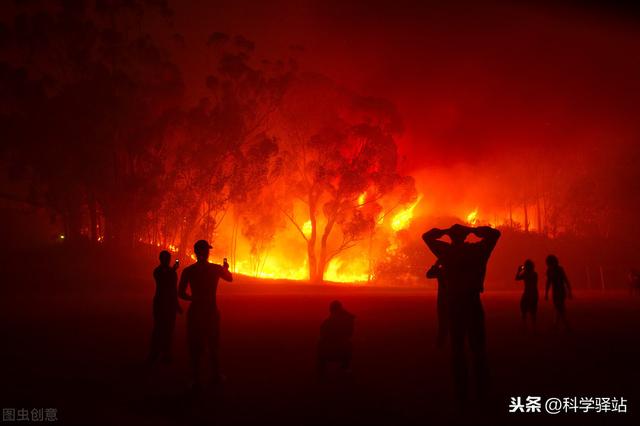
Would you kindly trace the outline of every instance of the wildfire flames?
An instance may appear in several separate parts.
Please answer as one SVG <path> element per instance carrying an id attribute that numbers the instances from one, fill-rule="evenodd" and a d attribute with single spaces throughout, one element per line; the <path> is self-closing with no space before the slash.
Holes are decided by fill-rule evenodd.
<path id="1" fill-rule="evenodd" d="M 231 267 L 232 272 L 248 276 L 265 279 L 282 279 L 302 281 L 308 279 L 308 266 L 305 258 L 301 264 L 296 266 L 284 252 L 282 253 L 273 253 L 267 256 L 258 268 L 248 260 L 238 260 Z M 340 258 L 336 258 L 329 262 L 325 276 L 326 281 L 341 283 L 361 283 L 369 280 L 369 270 L 368 260 L 363 258 L 358 258 L 348 261 L 344 261 Z M 196 260 L 195 254 L 191 254 L 190 258 L 194 261 Z M 216 250 L 214 248 L 214 259 L 220 257 L 215 254 Z"/>
<path id="2" fill-rule="evenodd" d="M 471 225 L 476 225 L 478 222 L 478 208 L 476 208 L 467 215 L 466 218 L 467 222 Z"/>
<path id="3" fill-rule="evenodd" d="M 211 261 L 219 264 L 224 257 L 229 258 L 231 271 L 235 273 L 263 279 L 282 279 L 304 281 L 310 279 L 306 249 L 297 236 L 301 231 L 308 239 L 312 234 L 312 222 L 308 220 L 301 224 L 299 231 L 289 226 L 278 233 L 274 239 L 275 243 L 264 249 L 260 257 L 254 256 L 248 242 L 240 236 L 236 244 L 236 252 L 234 256 L 229 242 L 231 238 L 224 234 L 217 234 L 213 244 L 214 248 L 211 254 Z M 424 195 L 420 193 L 413 202 L 404 205 L 402 209 L 390 209 L 379 214 L 370 240 L 365 239 L 360 241 L 351 249 L 344 252 L 330 260 L 327 265 L 324 279 L 329 282 L 349 284 L 362 284 L 376 278 L 372 269 L 375 262 L 383 258 L 392 258 L 398 254 L 402 244 L 398 232 L 409 229 L 413 220 L 429 211 L 426 206 L 421 205 Z M 511 220 L 522 219 L 514 214 L 512 218 L 496 216 L 496 220 L 489 223 L 480 219 L 478 206 L 472 210 L 459 215 L 470 225 L 475 226 L 486 223 L 492 226 L 508 226 Z M 367 202 L 367 193 L 362 193 L 355 201 L 358 208 L 362 208 Z M 222 230 L 232 228 L 233 224 L 229 222 L 233 219 L 225 218 L 220 227 Z M 179 253 L 179 247 L 170 244 L 169 250 Z M 195 256 L 190 256 L 195 261 Z"/>
<path id="4" fill-rule="evenodd" d="M 396 232 L 408 228 L 413 218 L 413 213 L 415 208 L 422 199 L 422 195 L 420 195 L 413 204 L 412 204 L 407 208 L 401 211 L 394 216 L 391 223 L 391 228 Z"/>
<path id="5" fill-rule="evenodd" d="M 310 277 L 306 255 L 301 246 L 293 247 L 286 243 L 274 245 L 268 249 L 262 258 L 254 262 L 244 241 L 238 241 L 238 253 L 235 259 L 230 258 L 230 269 L 235 273 L 258 278 L 271 279 L 306 280 Z M 366 282 L 374 278 L 370 254 L 365 248 L 369 242 L 362 240 L 359 244 L 360 250 L 354 249 L 334 258 L 328 263 L 324 278 L 329 282 L 357 284 Z M 413 219 L 416 208 L 424 197 L 421 193 L 416 200 L 398 212 L 389 219 L 385 219 L 385 215 L 381 213 L 376 222 L 376 232 L 388 235 L 387 245 L 381 251 L 388 254 L 396 251 L 398 247 L 396 233 L 409 227 Z M 219 245 L 214 242 L 214 248 L 211 255 L 211 261 L 218 262 L 221 257 L 227 257 L 227 248 L 223 242 Z M 302 224 L 301 230 L 307 238 L 311 235 L 312 226 L 310 219 Z M 366 193 L 362 193 L 357 199 L 358 207 L 366 203 Z M 283 231 L 283 235 L 293 234 L 293 229 Z M 172 245 L 170 250 L 175 251 L 179 249 Z M 195 255 L 191 254 L 191 259 L 195 261 Z"/>
<path id="6" fill-rule="evenodd" d="M 222 258 L 229 258 L 231 272 L 247 276 L 264 279 L 305 281 L 309 279 L 308 259 L 306 249 L 299 238 L 300 231 L 306 238 L 310 238 L 312 231 L 312 224 L 309 219 L 300 224 L 297 230 L 290 224 L 276 235 L 272 244 L 264 248 L 258 258 L 253 252 L 248 241 L 240 235 L 235 245 L 235 256 L 231 243 L 231 236 L 225 234 L 226 230 L 233 228 L 232 218 L 226 217 L 220 225 L 221 232 L 215 234 L 210 261 L 221 264 Z M 413 202 L 406 204 L 400 209 L 390 207 L 377 215 L 371 239 L 363 239 L 352 248 L 331 259 L 327 264 L 324 279 L 329 282 L 360 285 L 376 278 L 373 269 L 376 262 L 384 258 L 391 259 L 398 255 L 403 243 L 398 236 L 400 232 L 409 228 L 416 217 L 431 213 L 426 205 L 421 205 L 424 195 L 420 193 Z M 485 224 L 492 226 L 505 226 L 522 221 L 522 213 L 512 212 L 510 217 L 494 214 L 494 219 L 490 222 L 480 218 L 479 207 L 458 215 L 468 224 L 474 226 Z M 358 209 L 364 208 L 368 201 L 366 192 L 359 195 L 354 202 Z M 170 244 L 165 247 L 174 253 L 180 253 L 180 247 Z M 529 225 L 529 230 L 536 233 L 536 227 Z M 164 244 L 153 242 L 160 248 Z M 190 258 L 195 261 L 195 256 L 191 253 Z"/>

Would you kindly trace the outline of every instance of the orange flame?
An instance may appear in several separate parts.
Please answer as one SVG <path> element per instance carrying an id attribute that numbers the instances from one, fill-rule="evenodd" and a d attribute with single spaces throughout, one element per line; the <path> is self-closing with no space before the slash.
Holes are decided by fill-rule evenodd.
<path id="1" fill-rule="evenodd" d="M 311 220 L 307 220 L 303 225 L 302 227 L 302 231 L 304 235 L 308 238 L 311 236 L 312 230 L 312 225 Z"/>
<path id="2" fill-rule="evenodd" d="M 408 228 L 413 218 L 413 212 L 418 203 L 420 202 L 423 197 L 421 193 L 417 198 L 415 202 L 405 209 L 396 214 L 393 218 L 391 222 L 391 228 L 397 232 L 404 229 Z"/>
<path id="3" fill-rule="evenodd" d="M 478 222 L 478 208 L 476 208 L 467 215 L 466 218 L 467 222 L 471 225 L 476 225 Z"/>

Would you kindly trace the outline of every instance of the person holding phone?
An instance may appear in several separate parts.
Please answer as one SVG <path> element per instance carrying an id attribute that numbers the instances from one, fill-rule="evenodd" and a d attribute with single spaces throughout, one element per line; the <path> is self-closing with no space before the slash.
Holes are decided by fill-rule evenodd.
<path id="1" fill-rule="evenodd" d="M 532 326 L 535 331 L 536 323 L 537 308 L 539 296 L 538 289 L 538 275 L 535 270 L 535 266 L 532 260 L 526 259 L 523 265 L 520 265 L 516 274 L 515 280 L 522 281 L 524 282 L 524 289 L 520 304 L 523 328 L 526 330 L 526 321 L 527 315 L 531 315 Z"/>
<path id="2" fill-rule="evenodd" d="M 159 256 L 160 265 L 155 268 L 153 272 L 156 287 L 153 302 L 153 328 L 148 362 L 152 364 L 156 362 L 160 357 L 163 362 L 170 362 L 173 331 L 175 327 L 176 313 L 182 313 L 177 296 L 177 270 L 179 266 L 179 262 L 176 258 L 175 264 L 171 267 L 171 253 L 163 249 Z"/>
<path id="3" fill-rule="evenodd" d="M 197 261 L 183 270 L 178 287 L 178 296 L 184 300 L 191 302 L 187 314 L 187 337 L 190 360 L 193 377 L 193 390 L 200 390 L 201 386 L 200 361 L 204 352 L 208 349 L 211 376 L 210 383 L 215 385 L 223 380 L 219 367 L 219 349 L 220 317 L 217 305 L 216 296 L 219 278 L 229 282 L 233 280 L 226 257 L 221 265 L 208 262 L 211 245 L 205 240 L 198 240 L 194 246 L 194 251 Z M 188 286 L 192 292 L 187 293 Z"/>

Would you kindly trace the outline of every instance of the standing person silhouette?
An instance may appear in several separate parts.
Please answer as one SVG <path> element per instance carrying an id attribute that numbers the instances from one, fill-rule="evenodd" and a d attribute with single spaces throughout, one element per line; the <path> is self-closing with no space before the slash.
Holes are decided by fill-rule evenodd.
<path id="1" fill-rule="evenodd" d="M 439 347 L 443 347 L 446 342 L 448 331 L 448 318 L 446 296 L 446 291 L 442 268 L 442 264 L 438 259 L 425 274 L 428 279 L 437 279 L 437 317 L 438 321 L 437 330 L 436 345 Z"/>
<path id="2" fill-rule="evenodd" d="M 317 355 L 317 369 L 320 377 L 324 377 L 328 363 L 333 362 L 339 363 L 341 373 L 348 373 L 349 371 L 352 355 L 352 346 L 351 339 L 353 335 L 355 316 L 345 309 L 340 301 L 334 299 L 329 308 L 330 314 L 328 318 L 324 320 L 321 326 Z"/>
<path id="3" fill-rule="evenodd" d="M 463 225 L 456 224 L 448 229 L 443 230 L 435 228 L 425 233 L 422 238 L 441 263 L 443 276 L 446 282 L 446 290 L 454 381 L 454 390 L 459 409 L 465 409 L 468 399 L 468 371 L 464 347 L 466 336 L 472 355 L 476 379 L 476 395 L 480 400 L 485 398 L 488 386 L 488 369 L 485 342 L 484 314 L 480 294 L 483 290 L 487 262 L 501 234 L 498 230 L 485 226 L 471 228 Z M 473 234 L 480 238 L 480 242 L 470 243 L 465 241 L 469 234 Z M 449 236 L 451 243 L 440 240 L 443 236 Z"/>
<path id="4" fill-rule="evenodd" d="M 566 316 L 565 299 L 567 298 L 572 299 L 572 293 L 570 285 L 563 267 L 560 266 L 558 258 L 554 255 L 550 255 L 546 257 L 547 271 L 547 278 L 545 290 L 545 300 L 548 300 L 549 289 L 552 288 L 552 298 L 555 310 L 555 319 L 554 323 L 557 330 L 559 322 L 562 322 L 566 331 L 570 331 L 570 326 Z"/>
<path id="5" fill-rule="evenodd" d="M 171 362 L 171 349 L 172 337 L 175 326 L 176 313 L 182 313 L 177 296 L 177 270 L 179 266 L 178 259 L 173 266 L 170 266 L 172 256 L 168 251 L 164 250 L 159 253 L 160 265 L 155 268 L 153 272 L 156 287 L 153 302 L 153 328 L 151 340 L 151 346 L 148 358 L 148 363 L 155 363 L 160 356 L 163 362 Z"/>
<path id="6" fill-rule="evenodd" d="M 519 280 L 524 282 L 524 289 L 520 304 L 523 329 L 526 329 L 526 319 L 528 313 L 531 316 L 532 326 L 535 331 L 538 300 L 539 296 L 538 289 L 538 276 L 533 261 L 528 259 L 519 267 L 514 280 Z"/>
<path id="7" fill-rule="evenodd" d="M 632 296 L 636 293 L 640 293 L 640 272 L 636 269 L 631 269 L 628 273 L 627 277 L 629 286 L 630 294 L 630 296 Z"/>
<path id="8" fill-rule="evenodd" d="M 185 268 L 181 275 L 178 290 L 179 297 L 191 302 L 187 315 L 187 336 L 194 390 L 199 390 L 201 386 L 200 377 L 200 361 L 204 352 L 208 349 L 211 379 L 212 384 L 220 383 L 223 379 L 219 369 L 219 339 L 220 317 L 216 301 L 216 294 L 219 278 L 232 282 L 232 275 L 229 271 L 229 266 L 225 259 L 223 265 L 208 263 L 209 252 L 212 247 L 206 240 L 198 240 L 194 246 L 194 252 L 197 259 L 196 263 Z M 187 294 L 187 286 L 191 286 L 191 294 Z"/>

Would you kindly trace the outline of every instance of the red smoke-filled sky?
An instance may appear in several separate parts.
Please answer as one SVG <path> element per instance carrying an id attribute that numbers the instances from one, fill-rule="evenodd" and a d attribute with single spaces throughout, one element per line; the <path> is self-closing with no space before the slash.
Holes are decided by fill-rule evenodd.
<path id="1" fill-rule="evenodd" d="M 321 72 L 355 90 L 391 99 L 404 117 L 406 131 L 401 140 L 401 153 L 406 156 L 403 165 L 409 172 L 429 166 L 451 166 L 457 163 L 474 165 L 532 146 L 544 156 L 553 156 L 555 151 L 573 151 L 634 142 L 639 128 L 635 115 L 640 93 L 640 33 L 635 25 L 633 9 L 580 6 L 564 2 L 544 6 L 527 3 L 398 1 L 269 2 L 233 1 L 229 2 L 180 2 L 173 4 L 175 29 L 185 36 L 185 48 L 180 50 L 179 61 L 183 63 L 191 96 L 197 98 L 209 64 L 204 42 L 212 31 L 241 34 L 254 41 L 259 56 L 288 58 L 292 53 L 290 45 L 302 45 L 305 51 L 295 54 L 303 68 Z"/>
<path id="2" fill-rule="evenodd" d="M 320 73 L 360 94 L 386 98 L 395 104 L 404 122 L 404 133 L 398 138 L 401 171 L 414 176 L 421 201 L 414 213 L 424 228 L 464 220 L 471 211 L 478 211 L 479 223 L 533 230 L 552 237 L 565 233 L 585 236 L 628 238 L 635 248 L 640 233 L 635 212 L 640 208 L 640 121 L 636 118 L 640 99 L 640 8 L 617 3 L 573 2 L 566 0 L 553 2 L 459 1 L 454 2 L 390 1 L 178 1 L 169 1 L 174 13 L 168 21 L 150 13 L 144 24 L 182 72 L 186 90 L 185 105 L 194 106 L 200 97 L 209 95 L 204 82 L 217 63 L 207 41 L 213 32 L 241 35 L 255 43 L 255 60 L 295 59 L 302 70 Z"/>
<path id="3" fill-rule="evenodd" d="M 578 204 L 597 209 L 611 205 L 614 212 L 609 216 L 623 228 L 636 221 L 632 214 L 640 205 L 639 171 L 640 149 L 636 147 L 640 132 L 636 106 L 640 103 L 640 44 L 639 9 L 619 3 L 571 2 L 477 2 L 361 1 L 281 1 L 175 2 L 171 5 L 175 14 L 166 34 L 181 33 L 185 44 L 174 44 L 175 60 L 183 69 L 189 102 L 205 95 L 204 79 L 213 65 L 205 40 L 215 31 L 244 36 L 256 43 L 256 58 L 273 59 L 295 57 L 302 69 L 322 73 L 355 91 L 389 99 L 396 105 L 404 121 L 405 130 L 399 141 L 402 170 L 416 177 L 418 190 L 426 196 L 417 210 L 421 213 L 456 215 L 477 207 L 487 220 L 505 212 L 505 199 L 515 200 L 542 187 L 567 193 L 567 205 L 577 205 L 570 197 L 576 193 Z M 596 188 L 585 197 L 576 188 Z M 563 177 L 549 177 L 557 170 Z"/>

